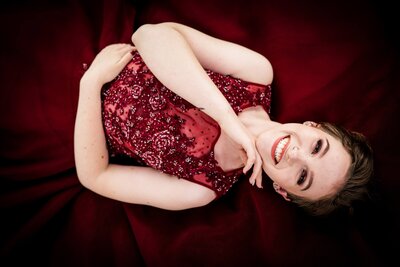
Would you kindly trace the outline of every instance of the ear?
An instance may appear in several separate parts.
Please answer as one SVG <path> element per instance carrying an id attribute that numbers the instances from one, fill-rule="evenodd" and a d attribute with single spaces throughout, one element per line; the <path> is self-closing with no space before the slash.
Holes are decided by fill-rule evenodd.
<path id="1" fill-rule="evenodd" d="M 307 126 L 315 127 L 319 127 L 319 124 L 315 122 L 311 121 L 305 121 L 303 124 Z"/>
<path id="2" fill-rule="evenodd" d="M 274 188 L 276 192 L 282 196 L 286 201 L 291 201 L 289 197 L 288 199 L 287 192 L 287 191 L 274 182 L 273 185 Z"/>

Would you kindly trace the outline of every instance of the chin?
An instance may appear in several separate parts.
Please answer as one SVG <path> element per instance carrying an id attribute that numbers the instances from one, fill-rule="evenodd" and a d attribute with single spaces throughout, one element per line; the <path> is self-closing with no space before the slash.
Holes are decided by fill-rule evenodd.
<path id="1" fill-rule="evenodd" d="M 271 178 L 271 176 L 273 172 L 270 170 L 274 167 L 273 166 L 270 162 L 265 162 L 264 160 L 263 167 L 264 168 L 262 168 L 264 172 L 267 176 Z"/>
<path id="2" fill-rule="evenodd" d="M 262 160 L 264 164 L 268 164 L 271 168 L 272 167 L 275 165 L 273 161 L 272 162 L 271 154 L 272 144 L 271 144 L 267 142 L 263 142 L 259 141 L 261 142 L 256 142 L 256 148 L 261 157 Z"/>
<path id="3" fill-rule="evenodd" d="M 262 138 L 264 137 L 261 135 L 257 138 L 256 143 L 256 148 L 260 155 L 262 155 L 262 157 L 263 161 L 268 162 L 266 158 L 264 156 L 268 157 L 268 156 L 270 153 L 272 146 L 272 144 L 270 144 L 270 139 L 266 138 Z"/>

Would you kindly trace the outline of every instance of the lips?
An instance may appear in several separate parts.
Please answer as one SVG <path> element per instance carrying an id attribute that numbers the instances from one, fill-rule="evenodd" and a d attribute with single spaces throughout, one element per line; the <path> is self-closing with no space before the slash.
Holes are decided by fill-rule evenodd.
<path id="1" fill-rule="evenodd" d="M 274 143 L 271 150 L 271 156 L 276 165 L 277 164 L 278 164 L 282 158 L 290 142 L 290 136 L 283 136 L 285 137 L 278 138 Z"/>

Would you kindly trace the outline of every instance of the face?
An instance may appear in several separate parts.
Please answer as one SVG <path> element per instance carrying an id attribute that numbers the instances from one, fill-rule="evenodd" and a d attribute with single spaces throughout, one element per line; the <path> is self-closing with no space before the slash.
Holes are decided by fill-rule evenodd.
<path id="1" fill-rule="evenodd" d="M 345 150 L 341 142 L 323 131 L 308 121 L 307 123 L 303 124 L 292 123 L 288 124 L 279 124 L 275 127 L 262 133 L 257 137 L 256 144 L 258 150 L 263 160 L 263 169 L 274 182 L 286 191 L 301 197 L 313 200 L 335 193 L 345 182 L 347 170 L 350 166 L 351 160 L 349 153 Z"/>

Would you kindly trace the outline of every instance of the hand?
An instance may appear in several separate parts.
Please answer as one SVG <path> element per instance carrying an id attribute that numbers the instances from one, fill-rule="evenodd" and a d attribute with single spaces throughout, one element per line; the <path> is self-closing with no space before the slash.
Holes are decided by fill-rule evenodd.
<path id="1" fill-rule="evenodd" d="M 94 79 L 101 84 L 104 84 L 113 80 L 122 70 L 126 65 L 132 58 L 132 51 L 136 50 L 136 48 L 129 44 L 113 44 L 106 47 L 99 52 L 91 64 L 89 68 L 86 72 L 84 76 Z"/>
<path id="2" fill-rule="evenodd" d="M 243 150 L 245 165 L 243 172 L 247 173 L 251 168 L 253 166 L 252 174 L 249 179 L 249 181 L 252 185 L 256 184 L 258 188 L 262 188 L 262 161 L 260 156 L 255 146 L 255 138 L 247 129 L 242 123 L 236 115 L 228 121 L 228 119 L 219 124 L 224 131 L 230 138 L 234 146 L 239 146 Z"/>

